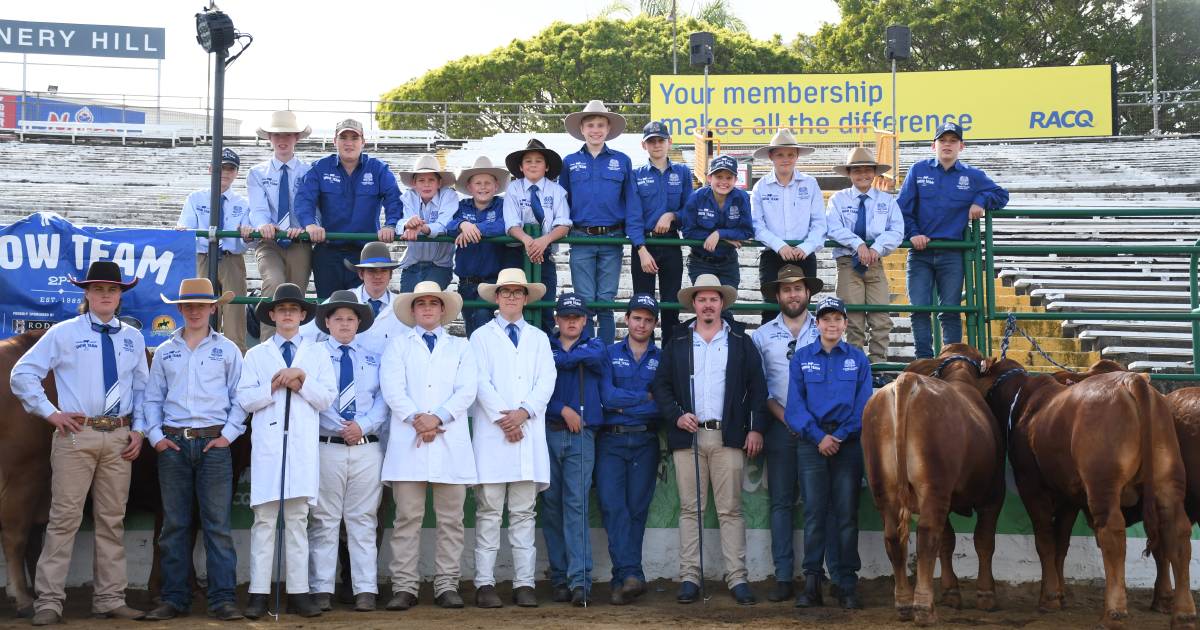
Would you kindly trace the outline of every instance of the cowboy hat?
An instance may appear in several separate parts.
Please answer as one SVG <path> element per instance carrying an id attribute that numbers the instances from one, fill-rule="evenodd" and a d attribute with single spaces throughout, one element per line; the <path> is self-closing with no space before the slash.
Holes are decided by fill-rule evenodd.
<path id="1" fill-rule="evenodd" d="M 278 305 L 284 303 L 294 303 L 299 305 L 306 314 L 300 324 L 306 324 L 314 318 L 316 311 L 316 305 L 306 300 L 304 290 L 292 283 L 284 283 L 279 285 L 270 301 L 260 302 L 255 309 L 255 316 L 260 323 L 270 326 L 276 325 L 269 312 Z"/>
<path id="2" fill-rule="evenodd" d="M 119 265 L 111 261 L 95 261 L 89 267 L 85 279 L 79 280 L 68 274 L 68 280 L 74 285 L 85 289 L 92 284 L 109 284 L 118 286 L 124 292 L 132 288 L 140 281 L 136 276 L 130 282 L 124 282 Z"/>
<path id="3" fill-rule="evenodd" d="M 455 184 L 456 178 L 453 171 L 443 170 L 436 156 L 429 154 L 425 154 L 420 156 L 412 169 L 408 171 L 399 171 L 399 177 L 402 183 L 407 187 L 411 187 L 415 176 L 419 174 L 428 173 L 435 174 L 440 176 L 440 187 L 452 186 Z"/>
<path id="4" fill-rule="evenodd" d="M 775 280 L 762 283 L 762 290 L 776 294 L 780 284 L 790 284 L 798 282 L 803 282 L 808 288 L 810 295 L 822 291 L 824 287 L 822 279 L 814 277 L 807 277 L 803 269 L 796 265 L 787 264 L 781 267 Z"/>
<path id="5" fill-rule="evenodd" d="M 721 295 L 723 308 L 727 307 L 736 301 L 738 291 L 735 287 L 722 285 L 716 275 L 710 274 L 700 274 L 692 286 L 680 290 L 677 295 L 677 300 L 686 312 L 693 312 L 693 301 L 695 294 L 704 291 L 716 291 Z"/>
<path id="6" fill-rule="evenodd" d="M 185 279 L 181 281 L 177 298 L 172 300 L 160 293 L 160 298 L 164 303 L 173 304 L 208 304 L 220 306 L 230 303 L 234 297 L 234 291 L 226 291 L 220 296 L 216 296 L 210 279 L 201 277 Z"/>
<path id="7" fill-rule="evenodd" d="M 619 136 L 624 130 L 626 126 L 625 118 L 619 114 L 609 111 L 601 100 L 591 100 L 581 111 L 570 114 L 566 117 L 564 122 L 567 133 L 578 140 L 585 140 L 581 130 L 581 125 L 584 119 L 591 116 L 604 116 L 609 122 L 609 130 L 605 140 L 611 140 Z"/>
<path id="8" fill-rule="evenodd" d="M 869 166 L 874 167 L 877 176 L 890 170 L 891 166 L 878 163 L 872 150 L 866 147 L 854 147 L 848 154 L 845 164 L 841 165 L 836 165 L 831 168 L 834 172 L 847 177 L 851 168 L 862 166 Z"/>
<path id="9" fill-rule="evenodd" d="M 510 175 L 508 171 L 502 168 L 494 167 L 489 158 L 481 155 L 477 157 L 472 167 L 464 168 L 459 171 L 455 187 L 460 193 L 471 195 L 467 187 L 472 177 L 482 174 L 492 175 L 497 180 L 497 193 L 500 193 L 510 180 Z"/>
<path id="10" fill-rule="evenodd" d="M 459 293 L 442 290 L 438 282 L 426 280 L 418 283 L 412 292 L 401 294 L 393 303 L 393 309 L 397 319 L 407 326 L 412 327 L 416 326 L 415 316 L 413 312 L 413 304 L 417 298 L 431 296 L 439 298 L 443 305 L 443 315 L 440 321 L 440 326 L 446 326 L 458 316 L 462 309 L 463 299 Z"/>
<path id="11" fill-rule="evenodd" d="M 814 152 L 816 148 L 800 145 L 789 128 L 780 128 L 772 137 L 767 145 L 756 150 L 752 157 L 757 160 L 770 160 L 770 150 L 777 148 L 795 148 L 798 152 L 798 156 L 802 156 L 810 154 Z"/>
<path id="12" fill-rule="evenodd" d="M 547 165 L 546 177 L 552 180 L 556 179 L 561 172 L 563 164 L 561 156 L 556 152 L 548 148 L 540 141 L 535 138 L 531 138 L 524 149 L 519 150 L 509 153 L 505 159 L 506 166 L 513 177 L 519 179 L 524 177 L 521 167 L 522 161 L 526 154 L 532 152 L 537 152 L 542 155 Z"/>
<path id="13" fill-rule="evenodd" d="M 311 127 L 307 125 L 301 125 L 298 120 L 294 112 L 287 110 L 272 112 L 270 121 L 267 125 L 260 127 L 256 130 L 256 134 L 259 139 L 268 140 L 270 133 L 295 133 L 299 134 L 299 139 L 307 138 L 311 133 Z"/>
<path id="14" fill-rule="evenodd" d="M 499 288 L 513 286 L 525 287 L 528 292 L 529 301 L 538 301 L 546 294 L 546 286 L 542 283 L 527 282 L 524 271 L 519 268 L 508 268 L 500 271 L 495 284 L 484 283 L 478 284 L 478 293 L 483 300 L 493 303 L 497 303 L 496 293 Z"/>
<path id="15" fill-rule="evenodd" d="M 343 260 L 344 267 L 352 271 L 370 268 L 393 269 L 399 267 L 400 263 L 393 260 L 387 245 L 381 242 L 376 241 L 367 243 L 361 251 L 359 263 L 353 263 L 347 259 Z"/>
<path id="16" fill-rule="evenodd" d="M 372 309 L 369 305 L 359 302 L 357 295 L 352 290 L 339 290 L 333 292 L 325 302 L 316 306 L 315 326 L 323 333 L 330 334 L 326 322 L 326 318 L 340 308 L 349 308 L 358 316 L 359 322 L 356 334 L 361 333 L 370 328 L 374 320 L 374 314 Z"/>

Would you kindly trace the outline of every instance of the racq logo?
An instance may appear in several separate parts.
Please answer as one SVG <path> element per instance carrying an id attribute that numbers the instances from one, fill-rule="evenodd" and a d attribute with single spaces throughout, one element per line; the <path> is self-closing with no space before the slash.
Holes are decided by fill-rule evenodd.
<path id="1" fill-rule="evenodd" d="M 14 335 L 24 333 L 29 331 L 46 330 L 53 326 L 55 322 L 48 320 L 26 319 L 14 319 L 12 322 L 12 332 Z"/>

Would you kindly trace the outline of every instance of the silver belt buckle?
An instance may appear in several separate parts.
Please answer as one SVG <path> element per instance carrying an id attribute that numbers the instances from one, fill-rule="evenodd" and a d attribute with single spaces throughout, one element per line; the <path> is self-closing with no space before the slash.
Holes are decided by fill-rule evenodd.
<path id="1" fill-rule="evenodd" d="M 182 438 L 186 440 L 193 439 L 190 428 L 186 427 L 182 429 Z"/>

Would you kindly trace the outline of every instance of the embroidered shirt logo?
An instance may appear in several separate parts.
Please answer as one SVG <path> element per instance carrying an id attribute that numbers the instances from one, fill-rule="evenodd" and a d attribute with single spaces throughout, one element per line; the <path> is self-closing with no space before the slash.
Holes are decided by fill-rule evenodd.
<path id="1" fill-rule="evenodd" d="M 966 175 L 962 175 L 959 179 L 957 186 L 958 190 L 969 190 L 970 186 L 970 178 Z"/>
<path id="2" fill-rule="evenodd" d="M 374 179 L 372 173 L 368 172 L 363 175 L 361 182 L 362 186 L 369 186 L 374 185 Z"/>

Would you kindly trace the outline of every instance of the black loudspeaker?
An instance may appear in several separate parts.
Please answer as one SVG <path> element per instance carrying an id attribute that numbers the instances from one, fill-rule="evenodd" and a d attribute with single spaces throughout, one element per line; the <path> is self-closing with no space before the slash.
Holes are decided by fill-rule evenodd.
<path id="1" fill-rule="evenodd" d="M 713 50 L 715 45 L 715 38 L 712 32 L 695 32 L 690 34 L 689 39 L 690 65 L 711 65 L 714 60 Z"/>
<path id="2" fill-rule="evenodd" d="M 908 26 L 902 25 L 893 25 L 886 28 L 886 55 L 888 60 L 902 60 L 910 58 L 910 30 Z"/>

